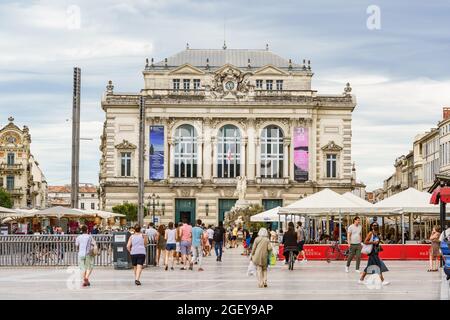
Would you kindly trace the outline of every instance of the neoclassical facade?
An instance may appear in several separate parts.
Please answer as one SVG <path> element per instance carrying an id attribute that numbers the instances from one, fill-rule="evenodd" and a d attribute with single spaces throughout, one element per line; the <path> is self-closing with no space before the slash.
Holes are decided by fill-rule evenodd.
<path id="1" fill-rule="evenodd" d="M 45 176 L 39 166 L 39 164 L 31 153 L 31 136 L 29 132 L 29 128 L 25 125 L 22 129 L 14 124 L 14 118 L 9 117 L 9 123 L 0 130 L 0 186 L 10 194 L 14 204 L 14 208 L 45 208 L 47 203 L 47 184 Z"/>
<path id="2" fill-rule="evenodd" d="M 321 95 L 310 86 L 313 75 L 309 61 L 298 64 L 277 55 L 268 50 L 253 50 L 221 49 L 201 50 L 187 49 L 158 63 L 148 60 L 143 72 L 144 86 L 140 93 L 117 93 L 110 80 L 101 103 L 106 116 L 101 145 L 100 195 L 102 208 L 107 210 L 126 201 L 137 203 L 139 126 L 139 101 L 142 96 L 145 104 L 145 202 L 153 194 L 160 197 L 158 214 L 162 222 L 184 219 L 192 220 L 199 218 L 208 223 L 217 223 L 234 204 L 238 197 L 236 193 L 237 177 L 244 177 L 246 184 L 245 199 L 249 202 L 258 203 L 267 208 L 287 205 L 307 194 L 313 193 L 327 187 L 341 193 L 352 190 L 356 184 L 352 175 L 351 146 L 352 129 L 351 122 L 356 100 L 348 83 L 341 94 Z"/>

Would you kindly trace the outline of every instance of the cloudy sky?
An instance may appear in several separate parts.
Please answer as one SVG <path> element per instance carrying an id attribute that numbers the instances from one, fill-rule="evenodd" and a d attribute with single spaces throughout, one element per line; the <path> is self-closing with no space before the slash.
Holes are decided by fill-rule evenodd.
<path id="1" fill-rule="evenodd" d="M 18 125 L 29 125 L 32 136 L 32 149 L 46 174 L 49 184 L 70 183 L 72 69 L 74 65 L 82 67 L 82 137 L 94 139 L 82 142 L 80 182 L 98 183 L 99 153 L 98 148 L 104 114 L 100 107 L 100 99 L 108 80 L 113 80 L 117 91 L 138 92 L 143 84 L 141 73 L 147 56 L 157 61 L 184 49 L 187 41 L 192 48 L 218 48 L 222 47 L 226 20 L 226 40 L 229 48 L 264 48 L 267 42 L 271 51 L 299 63 L 304 58 L 311 59 L 314 75 L 313 86 L 321 93 L 341 93 L 346 82 L 350 82 L 358 101 L 353 117 L 353 158 L 357 165 L 358 178 L 368 185 L 368 191 L 380 186 L 383 180 L 392 173 L 394 158 L 411 150 L 414 136 L 436 125 L 442 114 L 442 107 L 450 104 L 450 3 L 446 1 L 320 1 L 277 1 L 255 0 L 248 1 L 140 0 L 63 0 L 17 1 L 1 0 L 0 5 L 0 125 L 6 124 L 8 116 L 14 116 Z M 367 21 L 372 14 L 366 10 L 373 4 L 380 8 L 380 29 L 368 28 Z"/>

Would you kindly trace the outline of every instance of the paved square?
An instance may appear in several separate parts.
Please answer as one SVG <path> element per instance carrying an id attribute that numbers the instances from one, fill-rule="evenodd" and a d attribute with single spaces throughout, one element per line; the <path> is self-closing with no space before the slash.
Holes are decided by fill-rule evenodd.
<path id="1" fill-rule="evenodd" d="M 0 268 L 0 299 L 138 299 L 193 299 L 197 300 L 212 299 L 258 299 L 378 299 L 449 299 L 449 285 L 443 278 L 442 271 L 434 273 L 426 272 L 427 266 L 425 261 L 385 261 L 390 271 L 384 275 L 391 284 L 381 289 L 370 289 L 366 286 L 357 283 L 358 275 L 354 270 L 354 261 L 349 274 L 344 272 L 344 262 L 333 262 L 329 264 L 321 261 L 310 261 L 305 264 L 296 263 L 294 271 L 287 270 L 282 261 L 270 270 L 268 276 L 268 288 L 260 289 L 254 276 L 250 277 L 246 274 L 248 262 L 246 257 L 240 255 L 242 248 L 225 250 L 222 263 L 216 262 L 214 256 L 204 258 L 204 272 L 192 271 L 181 271 L 178 265 L 175 271 L 165 271 L 161 268 L 150 267 L 145 269 L 141 279 L 143 286 L 135 287 L 132 270 L 113 270 L 113 268 L 99 267 L 95 269 L 91 280 L 92 286 L 88 288 L 79 288 L 75 281 L 77 268 Z M 364 260 L 361 266 L 366 266 Z"/>

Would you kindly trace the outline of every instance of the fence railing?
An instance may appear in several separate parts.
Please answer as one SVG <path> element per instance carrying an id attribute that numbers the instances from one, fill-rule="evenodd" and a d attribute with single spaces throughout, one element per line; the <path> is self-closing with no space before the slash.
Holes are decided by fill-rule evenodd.
<path id="1" fill-rule="evenodd" d="M 76 247 L 75 242 L 77 235 L 2 235 L 0 238 L 0 266 L 74 266 L 78 264 L 78 251 Z M 98 245 L 99 253 L 94 259 L 94 265 L 99 266 L 113 266 L 113 235 L 109 234 L 107 235 L 92 235 Z M 148 246 L 146 264 L 154 265 L 156 253 L 156 245 L 152 243 Z"/>

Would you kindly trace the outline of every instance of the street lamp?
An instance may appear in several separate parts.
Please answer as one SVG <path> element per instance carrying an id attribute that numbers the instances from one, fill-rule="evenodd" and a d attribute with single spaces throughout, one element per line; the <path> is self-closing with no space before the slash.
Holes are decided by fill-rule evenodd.
<path id="1" fill-rule="evenodd" d="M 159 207 L 160 203 L 159 202 L 160 198 L 159 195 L 155 195 L 154 192 L 149 198 L 150 201 L 151 199 L 151 203 L 149 200 L 149 207 L 152 206 L 152 222 L 155 223 L 155 218 L 156 208 Z"/>

